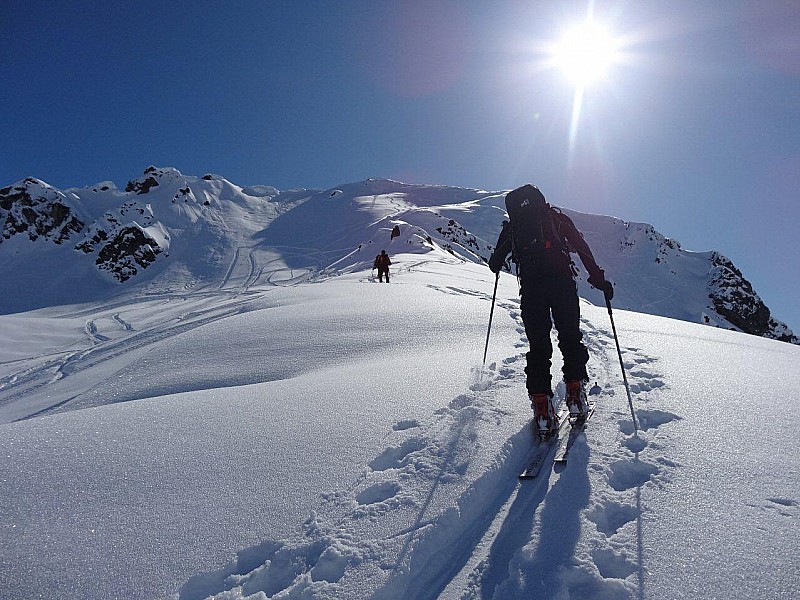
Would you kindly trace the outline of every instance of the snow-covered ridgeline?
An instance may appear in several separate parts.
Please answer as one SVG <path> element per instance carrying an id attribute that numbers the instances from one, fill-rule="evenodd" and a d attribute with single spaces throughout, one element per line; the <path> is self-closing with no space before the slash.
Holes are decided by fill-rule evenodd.
<path id="1" fill-rule="evenodd" d="M 368 268 L 378 251 L 423 253 L 442 248 L 460 259 L 478 263 L 488 259 L 503 216 L 503 193 L 452 187 L 410 185 L 383 179 L 371 179 L 326 190 L 278 190 L 269 186 L 240 187 L 217 175 L 187 176 L 172 168 L 149 168 L 121 191 L 111 182 L 61 191 L 31 177 L 0 190 L 0 257 L 5 258 L 0 273 L 18 292 L 0 299 L 0 313 L 16 312 L 64 302 L 91 301 L 143 289 L 151 293 L 180 288 L 223 288 L 289 281 Z M 566 211 L 584 233 L 597 259 L 617 288 L 615 304 L 626 309 L 702 323 L 795 343 L 799 340 L 785 324 L 775 318 L 740 271 L 719 252 L 689 252 L 647 224 L 631 223 L 616 218 Z M 581 296 L 602 305 L 601 296 L 587 284 L 585 271 L 578 276 Z M 399 239 L 388 234 L 396 225 L 402 230 Z M 63 285 L 68 281 L 81 281 L 80 286 Z"/>

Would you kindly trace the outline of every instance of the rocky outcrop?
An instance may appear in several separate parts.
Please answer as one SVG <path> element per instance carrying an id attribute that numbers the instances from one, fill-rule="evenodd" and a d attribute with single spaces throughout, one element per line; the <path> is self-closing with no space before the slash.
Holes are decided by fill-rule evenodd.
<path id="1" fill-rule="evenodd" d="M 147 194 L 150 190 L 159 186 L 164 182 L 171 182 L 182 176 L 181 173 L 172 167 L 160 168 L 151 166 L 144 170 L 143 174 L 140 178 L 129 181 L 126 186 L 125 191 L 141 195 Z"/>
<path id="2" fill-rule="evenodd" d="M 77 215 L 66 194 L 37 179 L 28 178 L 0 190 L 0 242 L 22 234 L 32 241 L 42 239 L 60 245 L 69 240 L 75 243 L 74 249 L 85 254 L 97 254 L 95 263 L 98 268 L 109 273 L 117 282 L 124 282 L 153 263 L 163 250 L 144 228 L 154 224 L 155 220 L 149 206 L 142 206 L 135 200 L 128 200 L 115 210 L 107 213 L 87 225 Z M 146 185 L 133 186 L 138 190 L 144 190 Z M 103 186 L 105 191 L 109 191 L 111 186 Z"/>
<path id="3" fill-rule="evenodd" d="M 149 192 L 151 188 L 158 186 L 159 184 L 155 177 L 148 177 L 142 180 L 133 180 L 128 182 L 125 189 L 126 192 L 134 192 L 137 194 L 145 194 Z"/>
<path id="4" fill-rule="evenodd" d="M 33 178 L 28 178 L 13 185 L 0 189 L 0 223 L 3 239 L 8 239 L 19 234 L 25 234 L 32 242 L 43 237 L 57 244 L 61 244 L 83 228 L 84 224 L 75 214 L 64 194 L 45 183 Z"/>
<path id="5" fill-rule="evenodd" d="M 482 247 L 477 238 L 456 221 L 452 219 L 447 219 L 445 224 L 436 227 L 435 230 L 446 240 L 456 244 L 475 255 L 487 263 L 493 249 L 489 244 Z M 445 244 L 445 248 L 452 251 L 449 244 Z M 446 219 L 440 216 L 443 222 Z"/>
<path id="6" fill-rule="evenodd" d="M 119 283 L 126 281 L 153 263 L 158 255 L 164 250 L 145 229 L 158 224 L 149 205 L 143 204 L 136 200 L 127 200 L 115 210 L 107 212 L 100 218 L 92 222 L 84 231 L 84 239 L 76 245 L 75 249 L 86 254 L 98 253 L 95 263 L 101 270 L 109 272 Z"/>
<path id="7" fill-rule="evenodd" d="M 710 257 L 711 267 L 709 274 L 709 296 L 714 310 L 735 327 L 743 332 L 797 344 L 800 340 L 785 325 L 772 317 L 769 309 L 754 290 L 751 284 L 729 258 L 717 252 L 712 252 Z"/>
<path id="8" fill-rule="evenodd" d="M 96 263 L 101 270 L 107 271 L 120 282 L 124 282 L 137 274 L 139 270 L 146 268 L 156 260 L 156 256 L 160 253 L 161 249 L 152 237 L 148 236 L 142 228 L 134 225 L 121 228 L 114 237 L 104 244 L 97 257 Z"/>

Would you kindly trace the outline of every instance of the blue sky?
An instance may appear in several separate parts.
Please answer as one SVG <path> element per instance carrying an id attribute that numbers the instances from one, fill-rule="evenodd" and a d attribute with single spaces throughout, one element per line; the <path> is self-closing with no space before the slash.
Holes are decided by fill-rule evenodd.
<path id="1" fill-rule="evenodd" d="M 587 17 L 587 1 L 454 1 L 74 2 L 66 3 L 7 0 L 0 5 L 0 102 L 0 125 L 6 141 L 0 155 L 0 185 L 33 175 L 59 187 L 82 186 L 109 179 L 123 185 L 149 165 L 174 166 L 188 174 L 218 173 L 241 185 L 322 188 L 373 177 L 497 190 L 535 182 L 553 204 L 650 223 L 691 250 L 717 249 L 732 258 L 778 317 L 800 332 L 798 227 L 800 220 L 800 3 L 776 0 L 594 1 L 594 18 L 624 42 L 625 60 L 612 66 L 605 79 L 586 89 L 573 145 L 569 140 L 575 86 L 558 70 L 544 67 L 542 46 Z"/>

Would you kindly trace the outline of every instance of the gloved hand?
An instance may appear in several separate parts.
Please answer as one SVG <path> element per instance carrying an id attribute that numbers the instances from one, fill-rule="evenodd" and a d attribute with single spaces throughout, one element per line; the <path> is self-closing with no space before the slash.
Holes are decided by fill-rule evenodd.
<path id="1" fill-rule="evenodd" d="M 501 257 L 500 252 L 498 252 L 496 248 L 490 257 L 488 263 L 490 270 L 497 275 L 505 265 L 505 261 L 508 251 L 503 255 Z M 503 246 L 503 240 L 508 238 L 506 237 L 510 235 L 509 226 L 509 221 L 505 220 L 502 223 L 502 230 L 498 240 L 498 246 Z"/>
<path id="2" fill-rule="evenodd" d="M 490 270 L 495 274 L 499 273 L 502 269 L 504 265 L 505 257 L 500 257 L 495 251 L 490 257 L 488 262 Z"/>
<path id="3" fill-rule="evenodd" d="M 613 286 L 610 282 L 605 279 L 603 269 L 599 269 L 588 277 L 588 283 L 597 289 L 603 291 L 605 297 L 609 302 L 613 297 L 614 293 Z"/>
<path id="4" fill-rule="evenodd" d="M 601 288 L 604 294 L 606 301 L 609 302 L 613 299 L 614 293 L 613 286 L 611 282 L 606 280 L 603 288 Z"/>

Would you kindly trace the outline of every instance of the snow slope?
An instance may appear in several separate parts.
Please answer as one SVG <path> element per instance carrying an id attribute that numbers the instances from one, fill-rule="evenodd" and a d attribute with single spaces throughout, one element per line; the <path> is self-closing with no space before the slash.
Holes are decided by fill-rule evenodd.
<path id="1" fill-rule="evenodd" d="M 418 251 L 393 254 L 392 285 L 378 284 L 358 259 L 304 284 L 292 277 L 329 250 L 300 248 L 293 259 L 281 250 L 283 285 L 244 274 L 234 289 L 235 267 L 224 286 L 174 290 L 0 316 L 0 573 L 0 597 L 7 598 L 338 598 L 648 598 L 793 598 L 800 594 L 798 575 L 800 499 L 797 412 L 785 408 L 797 398 L 798 346 L 686 322 L 619 310 L 614 311 L 641 431 L 634 434 L 606 310 L 582 302 L 582 325 L 591 355 L 589 371 L 601 389 L 597 412 L 563 470 L 547 465 L 540 479 L 521 483 L 516 477 L 531 446 L 523 372 L 526 347 L 514 277 L 501 276 L 486 372 L 478 377 L 494 278 L 486 267 L 453 255 L 434 243 L 421 252 L 411 226 L 405 237 L 391 243 Z M 360 213 L 364 200 L 356 200 L 353 226 L 386 221 L 391 197 Z M 259 251 L 291 243 L 288 227 L 265 235 Z"/>

